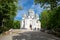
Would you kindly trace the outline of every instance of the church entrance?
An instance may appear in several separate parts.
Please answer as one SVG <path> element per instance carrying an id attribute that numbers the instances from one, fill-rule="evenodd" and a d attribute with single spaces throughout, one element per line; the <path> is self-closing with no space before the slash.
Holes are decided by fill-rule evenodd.
<path id="1" fill-rule="evenodd" d="M 30 28 L 32 31 L 32 25 L 30 23 Z"/>

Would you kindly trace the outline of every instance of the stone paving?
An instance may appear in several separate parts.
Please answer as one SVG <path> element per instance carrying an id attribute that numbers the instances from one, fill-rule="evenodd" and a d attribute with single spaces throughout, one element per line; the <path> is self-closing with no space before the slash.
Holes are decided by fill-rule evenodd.
<path id="1" fill-rule="evenodd" d="M 60 38 L 58 38 L 53 35 L 42 32 L 38 31 L 28 31 L 30 32 L 18 33 L 20 35 L 14 36 L 13 35 L 12 40 L 60 40 Z"/>
<path id="2" fill-rule="evenodd" d="M 12 40 L 12 37 L 15 36 L 20 35 L 17 33 L 22 33 L 30 31 L 31 31 L 33 30 L 28 30 L 16 29 L 11 30 L 13 31 L 8 31 L 2 34 L 0 34 L 0 40 Z"/>

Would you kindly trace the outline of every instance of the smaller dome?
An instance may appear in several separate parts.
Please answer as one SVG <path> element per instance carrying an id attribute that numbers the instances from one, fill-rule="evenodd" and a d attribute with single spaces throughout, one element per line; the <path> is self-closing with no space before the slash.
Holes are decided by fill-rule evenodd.
<path id="1" fill-rule="evenodd" d="M 29 15 L 34 15 L 34 12 L 31 8 L 28 12 Z"/>
<path id="2" fill-rule="evenodd" d="M 23 14 L 23 19 L 27 18 L 27 15 L 25 14 Z"/>
<path id="3" fill-rule="evenodd" d="M 28 13 L 30 17 L 30 18 L 34 18 L 35 14 L 33 9 L 29 9 Z"/>
<path id="4" fill-rule="evenodd" d="M 39 20 L 39 15 L 37 14 L 36 13 L 35 18 Z"/>
<path id="5" fill-rule="evenodd" d="M 29 12 L 30 12 L 34 13 L 33 9 L 29 9 L 28 13 Z"/>

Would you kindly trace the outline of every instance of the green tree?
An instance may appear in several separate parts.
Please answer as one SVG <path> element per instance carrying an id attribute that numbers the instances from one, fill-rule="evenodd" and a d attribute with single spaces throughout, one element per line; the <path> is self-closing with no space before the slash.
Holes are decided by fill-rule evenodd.
<path id="1" fill-rule="evenodd" d="M 44 10 L 41 14 L 41 24 L 42 28 L 46 29 L 48 23 L 49 17 L 49 15 L 48 10 Z"/>
<path id="2" fill-rule="evenodd" d="M 5 28 L 9 28 L 12 24 L 12 20 L 14 20 L 14 18 L 16 15 L 17 9 L 17 5 L 16 5 L 18 1 L 16 0 L 0 0 L 0 32 L 1 32 L 3 28 L 4 31 Z M 10 25 L 9 27 L 7 26 Z M 11 25 L 10 23 L 11 21 Z"/>
<path id="3" fill-rule="evenodd" d="M 50 29 L 54 29 L 55 31 L 59 30 L 60 31 L 59 29 L 60 29 L 60 25 L 59 24 L 60 24 L 60 21 L 59 21 L 60 20 L 60 11 L 59 10 L 60 10 L 60 7 L 56 8 L 53 11 L 52 10 L 49 17 L 51 17 L 49 18 L 49 24 L 48 24 L 49 25 L 48 28 L 50 28 Z M 58 29 L 56 30 L 56 29 Z"/>
<path id="4" fill-rule="evenodd" d="M 16 29 L 20 29 L 20 21 L 16 21 L 18 20 L 14 21 L 14 27 L 12 28 Z"/>
<path id="5" fill-rule="evenodd" d="M 50 30 L 50 31 L 53 31 L 56 34 L 60 36 L 59 34 L 60 34 L 60 25 L 59 25 L 60 24 L 60 21 L 59 20 L 60 20 L 60 11 L 59 10 L 60 10 L 60 6 L 59 5 L 60 5 L 59 1 L 60 2 L 60 0 L 35 0 L 35 3 L 38 3 L 41 4 L 41 6 L 43 6 L 43 7 L 46 6 L 47 8 L 50 8 L 51 10 L 48 10 L 49 12 L 47 12 L 47 13 L 43 11 L 41 16 L 41 23 L 42 23 L 42 27 Z M 48 5 L 50 5 L 49 7 Z M 47 17 L 47 15 L 49 16 Z M 59 5 L 58 4 L 59 4 Z M 47 6 L 48 6 L 48 7 Z M 44 13 L 43 12 L 44 12 Z M 46 14 L 45 14 L 46 13 Z"/>
<path id="6" fill-rule="evenodd" d="M 41 4 L 41 6 L 47 5 L 51 5 L 47 7 L 47 6 L 45 7 L 53 9 L 57 7 L 59 5 L 60 5 L 58 2 L 60 2 L 60 0 L 35 0 L 36 5 L 37 3 Z"/>

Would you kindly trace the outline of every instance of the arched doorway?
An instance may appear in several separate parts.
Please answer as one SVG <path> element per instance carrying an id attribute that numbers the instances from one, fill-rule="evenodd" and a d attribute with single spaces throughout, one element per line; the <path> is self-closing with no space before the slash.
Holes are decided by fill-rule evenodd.
<path id="1" fill-rule="evenodd" d="M 32 31 L 32 25 L 30 23 L 30 28 Z"/>

